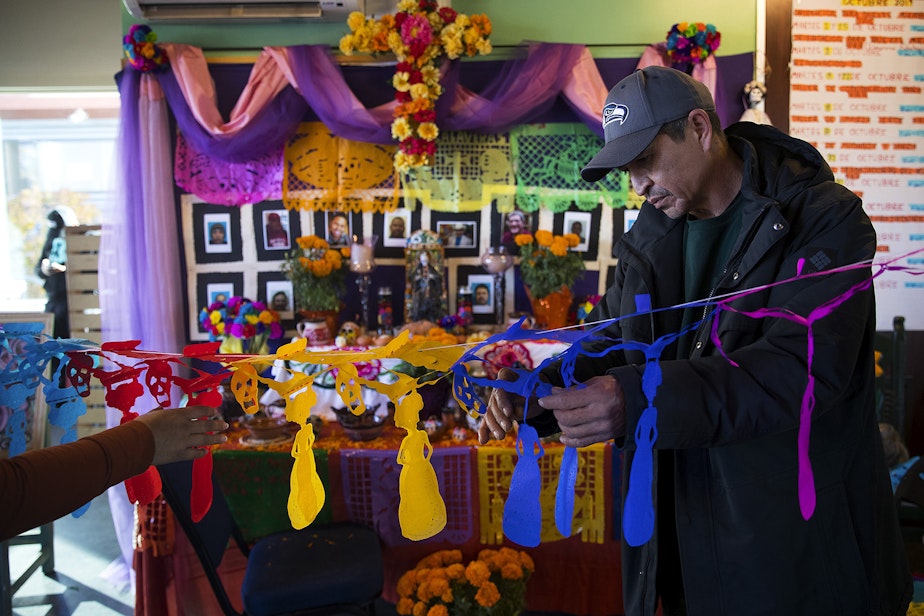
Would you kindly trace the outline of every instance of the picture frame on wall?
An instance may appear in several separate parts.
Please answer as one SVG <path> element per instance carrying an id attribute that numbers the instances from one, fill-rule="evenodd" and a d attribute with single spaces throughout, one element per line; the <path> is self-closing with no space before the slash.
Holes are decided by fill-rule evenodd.
<path id="1" fill-rule="evenodd" d="M 411 211 L 405 208 L 400 208 L 394 211 L 383 213 L 383 232 L 379 234 L 383 239 L 383 247 L 398 247 L 402 248 L 406 245 L 407 239 L 412 230 L 412 222 Z"/>
<path id="2" fill-rule="evenodd" d="M 231 262 L 242 261 L 243 257 L 241 222 L 241 212 L 239 208 L 231 208 L 221 205 L 186 201 L 183 206 L 191 208 L 192 234 L 184 236 L 193 244 L 193 252 L 196 264 Z M 190 230 L 184 225 L 184 234 Z"/>
<path id="3" fill-rule="evenodd" d="M 203 240 L 206 253 L 232 253 L 232 239 L 230 236 L 230 214 L 224 213 L 203 214 L 203 230 L 205 234 Z"/>
<path id="4" fill-rule="evenodd" d="M 503 213 L 497 211 L 496 205 L 492 208 L 491 223 L 491 246 L 503 246 L 510 254 L 519 255 L 519 247 L 515 242 L 516 235 L 523 233 L 534 233 L 538 225 L 539 212 L 528 212 L 518 209 Z"/>
<path id="5" fill-rule="evenodd" d="M 255 241 L 258 261 L 282 261 L 296 244 L 296 240 L 301 234 L 301 227 L 298 213 L 290 211 L 284 207 L 281 201 L 268 201 L 252 205 Z"/>
<path id="6" fill-rule="evenodd" d="M 234 296 L 242 296 L 244 291 L 244 272 L 225 273 L 219 272 L 196 273 L 195 294 L 191 294 L 189 300 L 189 331 L 191 340 L 200 341 L 208 340 L 208 333 L 201 325 L 199 321 L 200 314 L 203 308 L 207 308 L 217 301 L 225 301 Z"/>
<path id="7" fill-rule="evenodd" d="M 380 239 L 375 248 L 375 256 L 379 258 L 403 258 L 407 240 L 415 231 L 421 229 L 421 208 L 418 203 L 417 207 L 408 207 L 402 206 L 391 212 L 373 213 L 372 220 L 373 234 L 377 235 Z M 405 234 L 403 238 L 398 236 L 400 231 L 395 232 L 396 237 L 391 237 L 393 234 L 390 228 L 396 217 L 403 220 Z M 396 222 L 396 226 L 402 224 Z"/>
<path id="8" fill-rule="evenodd" d="M 582 241 L 574 250 L 580 253 L 584 261 L 592 261 L 597 259 L 602 234 L 619 234 L 616 229 L 603 229 L 601 220 L 602 216 L 600 206 L 591 211 L 581 210 L 572 204 L 571 210 L 555 213 L 553 219 L 553 233 L 562 235 L 580 230 L 578 234 Z"/>
<path id="9" fill-rule="evenodd" d="M 291 318 L 294 314 L 294 309 L 293 290 L 291 281 L 286 280 L 282 281 L 266 281 L 265 288 L 266 303 L 268 307 L 277 312 L 284 318 Z"/>
<path id="10" fill-rule="evenodd" d="M 577 211 L 566 211 L 563 217 L 563 233 L 569 233 L 577 235 L 580 240 L 579 244 L 572 250 L 579 252 L 587 252 L 589 248 L 589 238 L 591 234 L 592 217 L 591 212 Z"/>
<path id="11" fill-rule="evenodd" d="M 479 225 L 481 218 L 481 212 L 465 212 L 459 213 L 435 211 L 431 214 L 431 230 L 436 231 L 439 236 L 447 257 L 479 257 Z"/>
<path id="12" fill-rule="evenodd" d="M 489 314 L 493 315 L 495 312 L 495 301 L 493 285 L 493 279 L 492 275 L 476 274 L 474 275 L 468 275 L 466 283 L 472 294 L 472 310 L 474 314 Z"/>
<path id="13" fill-rule="evenodd" d="M 460 249 L 477 247 L 477 223 L 468 221 L 458 221 L 454 222 L 439 222 L 437 230 L 445 249 L 454 252 Z"/>
<path id="14" fill-rule="evenodd" d="M 356 213 L 337 210 L 333 211 L 315 211 L 313 220 L 315 231 L 315 235 L 327 241 L 330 247 L 339 248 L 350 246 L 353 236 L 362 237 L 363 233 L 361 213 Z"/>

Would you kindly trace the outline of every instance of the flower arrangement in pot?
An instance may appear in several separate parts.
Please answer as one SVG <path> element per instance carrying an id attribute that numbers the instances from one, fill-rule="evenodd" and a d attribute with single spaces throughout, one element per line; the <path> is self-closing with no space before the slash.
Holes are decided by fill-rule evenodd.
<path id="1" fill-rule="evenodd" d="M 397 586 L 399 598 L 395 611 L 400 615 L 442 616 L 514 616 L 524 610 L 526 585 L 535 567 L 533 559 L 525 552 L 503 547 L 499 549 L 482 549 L 476 559 L 464 564 L 461 550 L 441 550 L 426 557 L 399 579 Z"/>
<path id="2" fill-rule="evenodd" d="M 538 230 L 533 234 L 526 233 L 515 236 L 515 241 L 520 250 L 520 271 L 533 307 L 533 311 L 538 327 L 559 328 L 567 325 L 567 318 L 572 299 L 571 288 L 585 269 L 583 258 L 571 249 L 579 245 L 581 239 L 575 234 L 556 235 L 546 230 Z"/>
<path id="3" fill-rule="evenodd" d="M 331 248 L 327 241 L 315 235 L 297 237 L 297 247 L 288 254 L 281 268 L 288 279 L 292 282 L 294 299 L 297 307 L 302 315 L 309 319 L 320 318 L 326 319 L 329 332 L 333 336 L 338 330 L 337 318 L 346 288 L 345 280 L 350 247 Z"/>
<path id="4" fill-rule="evenodd" d="M 220 340 L 222 343 L 219 349 L 221 353 L 268 355 L 267 341 L 281 339 L 284 333 L 278 312 L 270 309 L 262 302 L 255 302 L 240 296 L 232 296 L 226 301 L 217 301 L 200 311 L 200 324 L 209 334 L 210 341 Z"/>

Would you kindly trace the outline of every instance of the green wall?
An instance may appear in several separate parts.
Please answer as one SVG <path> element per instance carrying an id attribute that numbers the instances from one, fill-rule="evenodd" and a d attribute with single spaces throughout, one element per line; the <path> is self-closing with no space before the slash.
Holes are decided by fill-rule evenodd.
<path id="1" fill-rule="evenodd" d="M 653 0 L 629 3 L 623 0 L 453 0 L 453 8 L 466 14 L 487 13 L 495 26 L 491 39 L 497 50 L 495 58 L 504 56 L 506 48 L 528 40 L 591 45 L 596 57 L 635 57 L 640 55 L 644 45 L 663 41 L 670 26 L 680 20 L 714 23 L 723 35 L 719 55 L 731 55 L 755 51 L 756 3 L 737 0 L 701 0 L 691 7 L 679 9 L 676 0 Z M 347 29 L 345 23 L 302 22 L 298 23 L 188 25 L 151 23 L 160 41 L 181 42 L 208 49 L 212 56 L 233 55 L 268 46 L 327 43 L 335 47 Z M 123 25 L 126 30 L 135 21 L 123 10 Z"/>

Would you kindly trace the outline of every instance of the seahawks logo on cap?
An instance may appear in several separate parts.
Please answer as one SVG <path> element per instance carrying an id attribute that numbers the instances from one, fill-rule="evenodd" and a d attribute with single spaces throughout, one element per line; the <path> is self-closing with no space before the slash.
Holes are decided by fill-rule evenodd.
<path id="1" fill-rule="evenodd" d="M 629 111 L 627 106 L 622 104 L 610 103 L 605 106 L 603 110 L 603 115 L 602 124 L 605 129 L 612 122 L 617 122 L 621 125 L 626 121 Z"/>

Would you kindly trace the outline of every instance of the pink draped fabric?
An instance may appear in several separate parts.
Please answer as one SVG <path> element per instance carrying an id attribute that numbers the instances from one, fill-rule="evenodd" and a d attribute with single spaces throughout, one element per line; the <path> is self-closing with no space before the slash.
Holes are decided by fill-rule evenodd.
<path id="1" fill-rule="evenodd" d="M 188 45 L 167 43 L 163 45 L 170 62 L 170 66 L 189 106 L 202 128 L 214 135 L 231 137 L 240 132 L 277 95 L 289 84 L 286 74 L 280 68 L 277 54 L 262 52 L 255 63 L 245 88 L 232 111 L 230 120 L 225 123 L 218 110 L 214 86 L 202 49 Z"/>
<path id="2" fill-rule="evenodd" d="M 714 98 L 717 96 L 716 86 L 717 82 L 717 66 L 714 54 L 710 55 L 704 62 L 693 65 L 692 77 L 707 86 Z M 657 43 L 659 44 L 647 46 L 641 57 L 637 67 L 639 69 L 654 65 L 659 66 L 671 67 L 666 54 L 666 43 Z"/>

